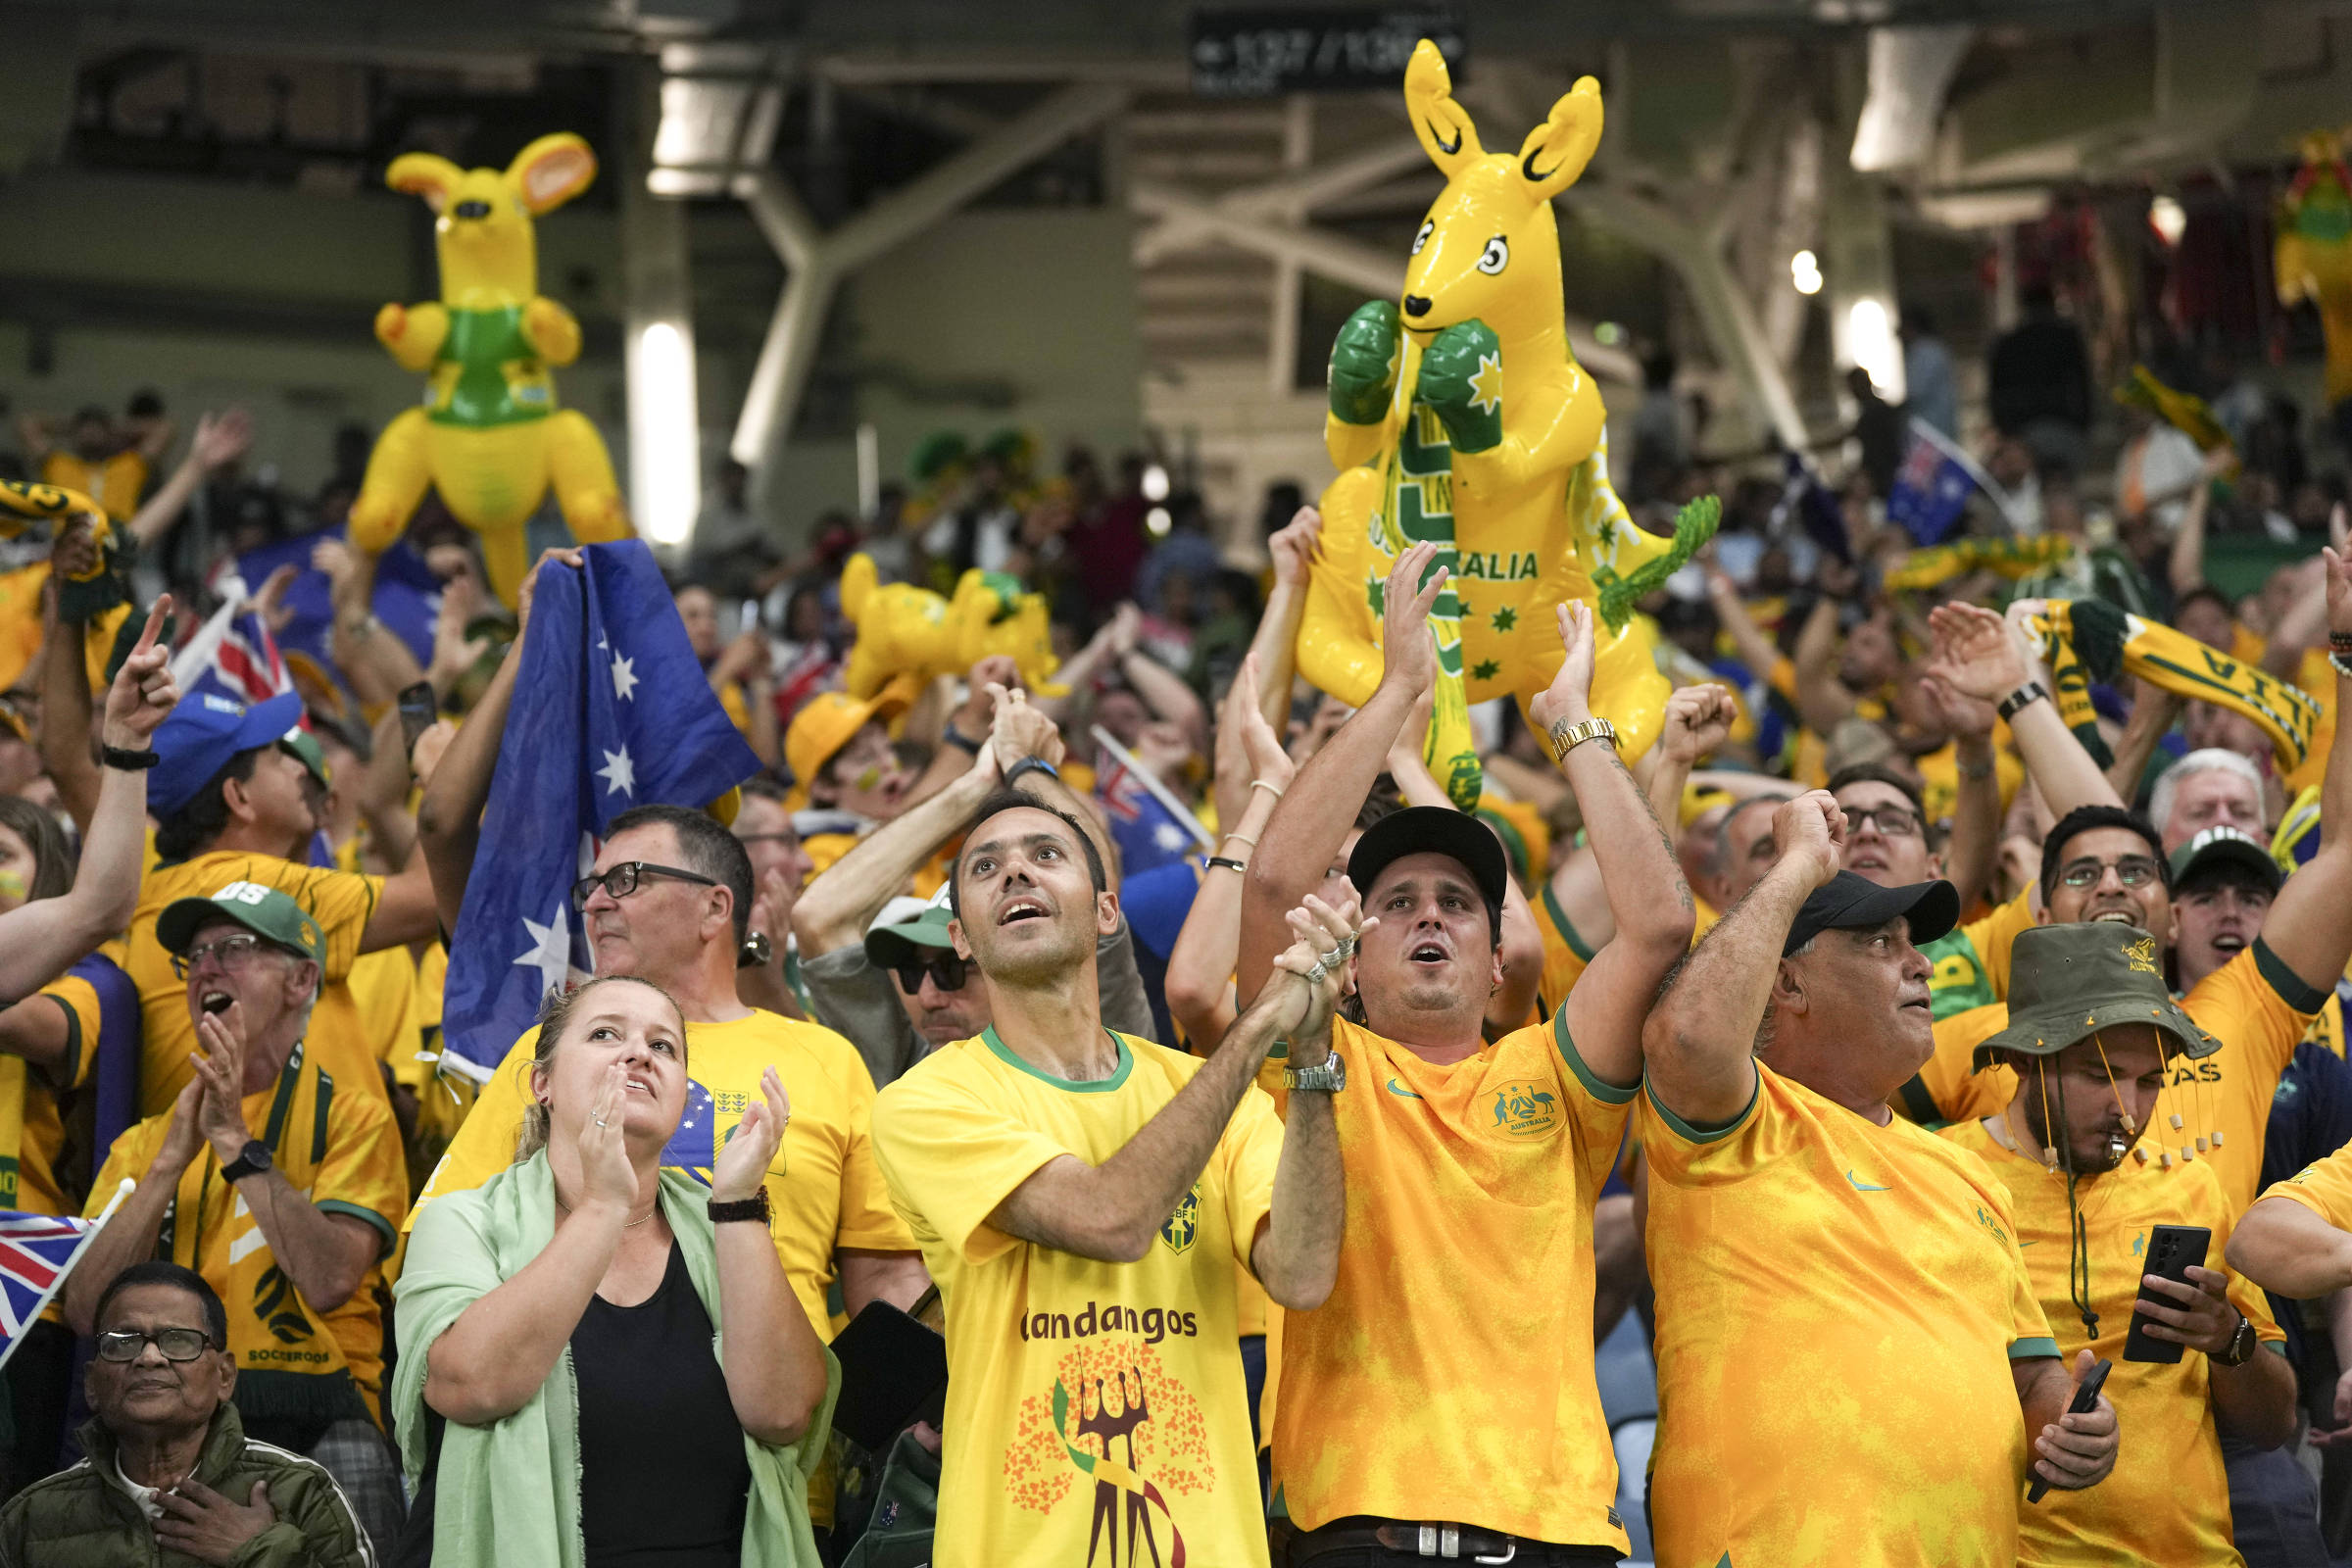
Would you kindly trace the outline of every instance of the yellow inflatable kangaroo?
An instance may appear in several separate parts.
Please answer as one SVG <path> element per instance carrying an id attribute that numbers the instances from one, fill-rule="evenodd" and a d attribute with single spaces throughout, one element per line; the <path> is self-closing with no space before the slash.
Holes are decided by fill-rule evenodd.
<path id="1" fill-rule="evenodd" d="M 1627 614 L 1633 599 L 1662 579 L 1711 533 L 1718 510 L 1710 501 L 1688 508 L 1672 542 L 1639 530 L 1607 481 L 1602 399 L 1567 345 L 1554 196 L 1577 180 L 1600 139 L 1603 108 L 1594 78 L 1581 78 L 1513 155 L 1486 155 L 1435 45 L 1423 39 L 1408 66 L 1403 92 L 1418 140 L 1448 181 L 1416 234 L 1401 303 L 1368 301 L 1342 329 L 1331 356 L 1326 444 L 1339 474 L 1322 495 L 1323 539 L 1297 646 L 1298 669 L 1319 688 L 1352 705 L 1366 702 L 1381 676 L 1380 601 L 1389 564 L 1412 542 L 1433 541 L 1452 578 L 1432 609 L 1440 673 L 1427 752 L 1434 773 L 1465 810 L 1477 805 L 1482 781 L 1466 705 L 1509 694 L 1525 702 L 1547 685 L 1563 660 L 1552 607 L 1574 597 L 1601 611 L 1592 706 L 1616 725 L 1629 762 L 1654 739 L 1669 685 L 1656 668 L 1648 636 Z"/>
<path id="2" fill-rule="evenodd" d="M 914 672 L 924 683 L 943 673 L 961 673 L 985 657 L 1001 655 L 1014 659 L 1022 685 L 1035 695 L 1059 696 L 1067 689 L 1048 682 L 1058 662 L 1052 650 L 1049 611 L 1043 594 L 1022 592 L 1018 581 L 1004 574 L 969 569 L 962 575 L 952 598 L 909 584 L 881 584 L 872 559 L 860 552 L 848 560 L 839 585 L 843 612 L 858 632 L 843 676 L 851 697 L 870 698 L 902 673 Z"/>
<path id="3" fill-rule="evenodd" d="M 2303 139 L 2301 166 L 2281 202 L 2276 226 L 2275 261 L 2277 295 L 2288 306 L 2310 296 L 2320 313 L 2326 349 L 2324 391 L 2332 408 L 2352 398 L 2352 172 L 2345 165 L 2340 137 L 2322 131 Z"/>
<path id="4" fill-rule="evenodd" d="M 352 543 L 372 557 L 402 533 L 429 482 L 455 516 L 479 534 L 490 582 L 511 607 L 529 565 L 523 528 L 552 482 L 570 532 L 584 545 L 632 535 L 603 440 L 584 415 L 558 409 L 550 368 L 569 365 L 580 352 L 581 328 L 566 308 L 537 292 L 534 219 L 581 192 L 596 175 L 595 155 L 577 134 L 558 133 L 537 138 L 505 170 L 462 170 L 439 156 L 411 152 L 393 161 L 386 175 L 392 189 L 421 196 L 434 211 L 442 297 L 439 303 L 383 306 L 374 333 L 403 368 L 430 375 L 425 404 L 396 416 L 376 441 L 349 524 Z"/>

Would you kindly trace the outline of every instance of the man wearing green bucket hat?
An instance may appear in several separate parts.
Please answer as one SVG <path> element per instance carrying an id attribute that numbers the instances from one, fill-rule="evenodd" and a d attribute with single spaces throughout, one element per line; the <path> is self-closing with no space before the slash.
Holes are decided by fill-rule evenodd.
<path id="1" fill-rule="evenodd" d="M 2284 1344 L 2259 1291 L 2220 1267 L 2220 1247 L 2230 1234 L 2231 1208 L 2211 1160 L 2180 1161 L 2143 1133 L 2167 1114 L 2174 1069 L 2223 1049 L 2170 996 L 2156 938 L 2127 924 L 2073 923 L 2034 927 L 2020 934 L 2012 951 L 2008 1025 L 1976 1047 L 1977 1067 L 2008 1067 L 2017 1087 L 2003 1109 L 1944 1130 L 1943 1137 L 1980 1156 L 2008 1191 L 2016 1235 L 2036 1296 L 2065 1358 L 2085 1348 L 2115 1364 L 2104 1390 L 2131 1441 L 2121 1446 L 2115 1471 L 2095 1490 L 2055 1493 L 2019 1510 L 2021 1565 L 2111 1559 L 2176 1563 L 2234 1561 L 2230 1493 L 2220 1438 L 2266 1450 L 2293 1438 L 2296 1378 L 2282 1354 L 2256 1354 L 2258 1344 Z M 2184 1284 L 2142 1273 L 2151 1228 L 2160 1224 L 2209 1227 L 2215 1244 Z M 2172 1304 L 2143 1308 L 2148 1335 L 2194 1350 L 2175 1363 L 2126 1361 L 2123 1346 L 2143 1291 Z"/>

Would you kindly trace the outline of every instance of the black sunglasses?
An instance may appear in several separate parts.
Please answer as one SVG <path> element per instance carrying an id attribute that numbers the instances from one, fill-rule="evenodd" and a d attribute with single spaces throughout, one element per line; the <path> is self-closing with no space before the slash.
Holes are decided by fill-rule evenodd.
<path id="1" fill-rule="evenodd" d="M 619 862 L 604 873 L 582 877 L 572 887 L 571 898 L 574 910 L 582 909 L 600 885 L 615 901 L 632 895 L 646 876 L 664 878 L 710 886 L 718 885 L 715 879 L 688 870 L 643 861 Z"/>
<path id="2" fill-rule="evenodd" d="M 899 983 L 907 996 L 912 996 L 919 992 L 925 975 L 929 975 L 938 989 L 943 992 L 958 991 L 965 983 L 969 970 L 969 961 L 950 951 L 926 961 L 914 961 L 892 966 Z"/>

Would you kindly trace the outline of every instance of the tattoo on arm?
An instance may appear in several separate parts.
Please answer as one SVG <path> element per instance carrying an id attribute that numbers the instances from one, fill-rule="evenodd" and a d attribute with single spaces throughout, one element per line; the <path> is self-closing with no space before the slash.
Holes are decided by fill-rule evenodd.
<path id="1" fill-rule="evenodd" d="M 1621 774 L 1659 837 L 1666 860 L 1671 870 L 1674 886 L 1684 911 L 1694 911 L 1695 906 L 1690 890 L 1683 873 L 1672 836 L 1666 832 L 1647 795 L 1630 773 L 1614 746 L 1608 749 L 1607 760 Z"/>

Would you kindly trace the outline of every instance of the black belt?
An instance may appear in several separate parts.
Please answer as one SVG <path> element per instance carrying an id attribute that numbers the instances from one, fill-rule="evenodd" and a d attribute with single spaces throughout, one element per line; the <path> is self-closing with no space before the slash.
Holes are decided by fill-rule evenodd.
<path id="1" fill-rule="evenodd" d="M 1437 1521 L 1405 1522 L 1367 1516 L 1350 1516 L 1295 1536 L 1290 1552 L 1295 1562 L 1311 1562 L 1311 1554 L 1375 1545 L 1390 1552 L 1438 1560 L 1459 1560 L 1487 1564 L 1571 1562 L 1615 1563 L 1622 1557 L 1613 1547 L 1563 1544 L 1532 1541 L 1477 1527 Z"/>

